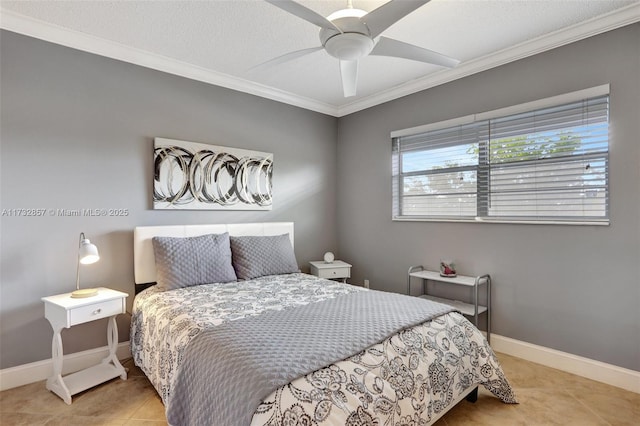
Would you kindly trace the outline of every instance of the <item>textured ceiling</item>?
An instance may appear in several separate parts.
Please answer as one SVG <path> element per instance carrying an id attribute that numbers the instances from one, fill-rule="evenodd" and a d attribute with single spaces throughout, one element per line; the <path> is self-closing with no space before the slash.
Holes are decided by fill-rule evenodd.
<path id="1" fill-rule="evenodd" d="M 613 28 L 640 20 L 640 0 L 432 0 L 385 31 L 383 35 L 417 45 L 461 60 L 461 64 L 453 70 L 407 60 L 383 57 L 365 57 L 360 63 L 357 97 L 343 98 L 338 61 L 322 51 L 267 69 L 246 71 L 253 66 L 288 52 L 320 45 L 317 27 L 260 0 L 210 1 L 3 1 L 1 23 L 3 28 L 101 54 L 275 99 L 334 115 L 341 115 L 456 78 Z M 304 1 L 299 2 L 325 16 L 346 6 L 346 1 Z M 376 0 L 353 0 L 354 7 L 370 11 L 386 2 Z"/>

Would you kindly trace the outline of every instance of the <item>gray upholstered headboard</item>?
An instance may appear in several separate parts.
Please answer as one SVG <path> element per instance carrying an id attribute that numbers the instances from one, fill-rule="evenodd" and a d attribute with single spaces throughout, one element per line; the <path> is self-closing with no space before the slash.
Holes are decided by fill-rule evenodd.
<path id="1" fill-rule="evenodd" d="M 294 222 L 266 222 L 264 223 L 223 224 L 185 225 L 159 226 L 143 226 L 134 228 L 134 267 L 135 283 L 139 285 L 156 282 L 156 273 L 155 260 L 152 242 L 153 236 L 185 237 L 209 234 L 218 234 L 226 232 L 233 236 L 267 236 L 289 234 L 292 245 L 294 244 Z"/>

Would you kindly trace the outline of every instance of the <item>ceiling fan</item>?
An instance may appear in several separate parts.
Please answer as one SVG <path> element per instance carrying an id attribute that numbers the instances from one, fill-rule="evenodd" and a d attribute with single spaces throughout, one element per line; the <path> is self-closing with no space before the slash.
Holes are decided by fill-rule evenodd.
<path id="1" fill-rule="evenodd" d="M 280 64 L 323 49 L 330 55 L 339 59 L 344 96 L 348 97 L 355 96 L 356 92 L 358 71 L 358 61 L 365 56 L 371 55 L 395 57 L 428 63 L 450 68 L 455 67 L 459 61 L 439 53 L 380 35 L 389 27 L 430 0 L 392 0 L 370 12 L 353 8 L 351 0 L 347 0 L 347 8 L 334 12 L 325 18 L 316 12 L 292 0 L 264 0 L 283 10 L 320 27 L 319 35 L 321 46 L 304 49 L 285 54 L 253 67 L 253 69 Z"/>

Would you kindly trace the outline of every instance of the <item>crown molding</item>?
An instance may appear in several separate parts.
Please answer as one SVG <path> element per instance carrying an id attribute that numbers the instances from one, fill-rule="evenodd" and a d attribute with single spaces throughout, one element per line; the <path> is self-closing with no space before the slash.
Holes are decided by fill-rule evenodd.
<path id="1" fill-rule="evenodd" d="M 64 46 L 171 74 L 250 94 L 328 115 L 337 116 L 337 107 L 332 105 L 223 73 L 213 71 L 188 63 L 84 33 L 55 25 L 20 14 L 14 12 L 0 6 L 0 28 L 6 30 Z"/>
<path id="2" fill-rule="evenodd" d="M 46 41 L 113 59 L 246 93 L 335 117 L 341 117 L 424 90 L 571 43 L 640 21 L 640 1 L 601 16 L 600 16 L 519 44 L 515 46 L 461 64 L 454 69 L 441 71 L 394 87 L 340 106 L 333 105 L 226 74 L 213 71 L 198 66 L 66 28 L 47 23 L 6 9 L 0 6 L 0 28 Z"/>
<path id="3" fill-rule="evenodd" d="M 402 84 L 376 94 L 339 107 L 337 116 L 341 117 L 356 112 L 396 99 L 493 68 L 550 50 L 640 21 L 640 1 L 609 13 L 524 42 L 489 55 L 465 62 L 450 70 L 444 70 L 437 73 Z"/>

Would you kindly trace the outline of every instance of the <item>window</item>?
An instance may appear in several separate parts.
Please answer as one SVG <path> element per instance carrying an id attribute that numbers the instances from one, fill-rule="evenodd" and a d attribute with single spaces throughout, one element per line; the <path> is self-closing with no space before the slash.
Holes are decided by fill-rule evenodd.
<path id="1" fill-rule="evenodd" d="M 608 155 L 609 89 L 608 85 L 530 103 L 392 133 L 393 185 L 393 220 L 457 220 L 506 222 L 608 224 Z"/>

